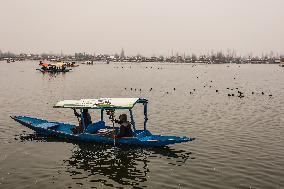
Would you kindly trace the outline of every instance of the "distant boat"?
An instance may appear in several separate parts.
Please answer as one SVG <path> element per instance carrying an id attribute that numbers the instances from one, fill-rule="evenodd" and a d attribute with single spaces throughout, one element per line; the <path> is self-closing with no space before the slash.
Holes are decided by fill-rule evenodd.
<path id="1" fill-rule="evenodd" d="M 282 67 L 284 67 L 284 58 L 281 58 L 279 66 Z"/>
<path id="2" fill-rule="evenodd" d="M 44 73 L 47 72 L 53 73 L 64 72 L 68 72 L 72 69 L 68 69 L 67 70 L 66 65 L 65 63 L 54 63 L 50 64 L 46 63 L 40 63 L 39 65 L 42 67 L 39 69 L 35 69 Z"/>
<path id="3" fill-rule="evenodd" d="M 89 65 L 93 65 L 93 61 L 86 61 L 85 64 Z"/>
<path id="4" fill-rule="evenodd" d="M 72 61 L 74 62 L 65 62 L 66 66 L 69 67 L 78 67 L 79 65 L 75 63 L 77 62 Z"/>
<path id="5" fill-rule="evenodd" d="M 52 122 L 45 120 L 31 117 L 21 116 L 11 116 L 11 118 L 25 126 L 39 133 L 47 136 L 51 136 L 73 140 L 77 141 L 94 142 L 113 144 L 128 145 L 151 146 L 165 146 L 171 144 L 187 142 L 194 140 L 194 138 L 187 137 L 154 135 L 147 128 L 147 108 L 148 100 L 141 98 L 101 98 L 99 99 L 64 100 L 59 102 L 54 105 L 54 108 L 64 108 L 79 109 L 81 112 L 81 120 L 84 120 L 83 111 L 84 109 L 91 110 L 99 110 L 100 119 L 97 122 L 85 125 L 84 121 L 80 122 L 82 125 L 83 131 L 79 133 L 72 132 L 76 126 L 71 124 L 58 122 Z M 115 110 L 128 110 L 130 115 L 132 136 L 122 137 L 116 138 L 117 134 L 120 129 L 113 124 L 115 123 L 114 116 Z M 136 129 L 136 125 L 133 116 L 132 108 L 137 104 L 142 104 L 144 119 L 143 129 L 141 130 Z M 104 112 L 106 112 L 107 116 L 112 122 L 112 126 L 108 126 L 104 120 Z"/>

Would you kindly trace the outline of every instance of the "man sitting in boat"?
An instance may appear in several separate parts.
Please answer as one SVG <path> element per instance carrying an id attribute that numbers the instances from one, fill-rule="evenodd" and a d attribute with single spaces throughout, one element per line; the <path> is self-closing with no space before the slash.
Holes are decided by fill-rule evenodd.
<path id="1" fill-rule="evenodd" d="M 120 124 L 120 131 L 118 135 L 116 135 L 116 138 L 129 137 L 133 137 L 133 135 L 130 122 L 128 121 L 127 120 L 127 116 L 126 114 L 122 114 L 119 116 L 119 120 L 114 120 L 116 124 L 117 123 Z"/>
<path id="2" fill-rule="evenodd" d="M 84 127 L 85 125 L 85 129 L 86 129 L 88 125 L 92 123 L 90 113 L 89 115 L 88 109 L 83 109 L 82 115 L 81 115 L 78 113 L 77 112 L 75 108 L 72 110 L 74 110 L 74 114 L 79 120 L 80 118 L 79 125 L 79 126 L 75 128 L 72 129 L 73 134 L 81 133 L 84 131 Z M 83 117 L 84 124 L 83 125 L 82 118 Z"/>

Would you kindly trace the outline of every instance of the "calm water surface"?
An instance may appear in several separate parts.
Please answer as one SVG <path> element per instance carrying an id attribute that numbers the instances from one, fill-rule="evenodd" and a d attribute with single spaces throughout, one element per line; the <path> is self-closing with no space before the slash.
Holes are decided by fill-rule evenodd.
<path id="1" fill-rule="evenodd" d="M 138 64 L 120 63 L 85 65 L 75 68 L 70 73 L 53 75 L 36 72 L 38 62 L 20 62 L 12 63 L 0 62 L 0 183 L 0 188 L 109 188 L 113 187 L 122 188 L 245 188 L 284 188 L 284 126 L 283 122 L 284 106 L 284 69 L 276 65 L 199 65 L 195 66 L 182 64 Z M 97 98 L 99 97 L 144 97 L 149 99 L 149 129 L 154 133 L 169 135 L 184 135 L 195 137 L 195 141 L 162 148 L 114 147 L 110 145 L 78 143 L 40 136 L 10 119 L 9 115 L 23 115 L 34 116 L 55 121 L 61 121 L 78 124 L 71 110 L 51 108 L 58 101 L 64 99 Z M 134 108 L 137 126 L 142 128 L 143 116 L 141 107 Z M 244 94 L 244 98 L 237 97 L 239 89 Z M 97 120 L 99 112 L 93 112 L 93 118 Z"/>

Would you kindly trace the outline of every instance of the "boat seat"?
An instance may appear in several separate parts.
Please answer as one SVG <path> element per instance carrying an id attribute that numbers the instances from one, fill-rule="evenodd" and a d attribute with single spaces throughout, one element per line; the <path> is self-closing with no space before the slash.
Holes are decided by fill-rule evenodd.
<path id="1" fill-rule="evenodd" d="M 55 129 L 59 126 L 58 123 L 52 123 L 48 122 L 46 123 L 42 123 L 37 125 L 37 127 L 40 127 L 46 129 Z"/>
<path id="2" fill-rule="evenodd" d="M 97 131 L 101 129 L 105 129 L 106 128 L 105 123 L 104 121 L 100 121 L 89 125 L 88 126 L 86 130 L 87 133 L 92 133 L 90 134 L 95 133 L 97 132 Z"/>

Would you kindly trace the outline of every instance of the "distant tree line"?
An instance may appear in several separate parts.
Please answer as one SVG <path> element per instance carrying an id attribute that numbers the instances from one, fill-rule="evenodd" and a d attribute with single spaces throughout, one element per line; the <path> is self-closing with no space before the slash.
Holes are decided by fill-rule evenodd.
<path id="1" fill-rule="evenodd" d="M 16 57 L 16 54 L 12 53 L 8 51 L 9 52 L 2 52 L 0 49 L 0 58 L 12 58 Z"/>
<path id="2" fill-rule="evenodd" d="M 61 55 L 51 53 L 33 54 L 28 54 L 22 53 L 17 55 L 8 51 L 3 53 L 0 49 L 0 60 L 7 59 L 23 60 L 27 59 L 34 60 L 62 61 L 94 61 L 131 62 L 161 62 L 184 63 L 207 63 L 212 64 L 227 63 L 276 63 L 280 58 L 280 56 L 274 56 L 274 52 L 260 56 L 252 56 L 252 54 L 245 56 L 237 56 L 236 50 L 227 50 L 226 54 L 221 51 L 214 52 L 198 55 L 194 54 L 188 55 L 183 54 L 183 55 L 178 54 L 170 56 L 162 56 L 164 55 L 156 56 L 154 55 L 150 57 L 143 56 L 139 54 L 132 56 L 127 56 L 122 48 L 122 52 L 120 54 L 116 53 L 114 55 L 102 54 L 94 55 L 96 54 L 80 53 L 76 53 L 73 55 L 63 55 L 61 52 Z"/>

